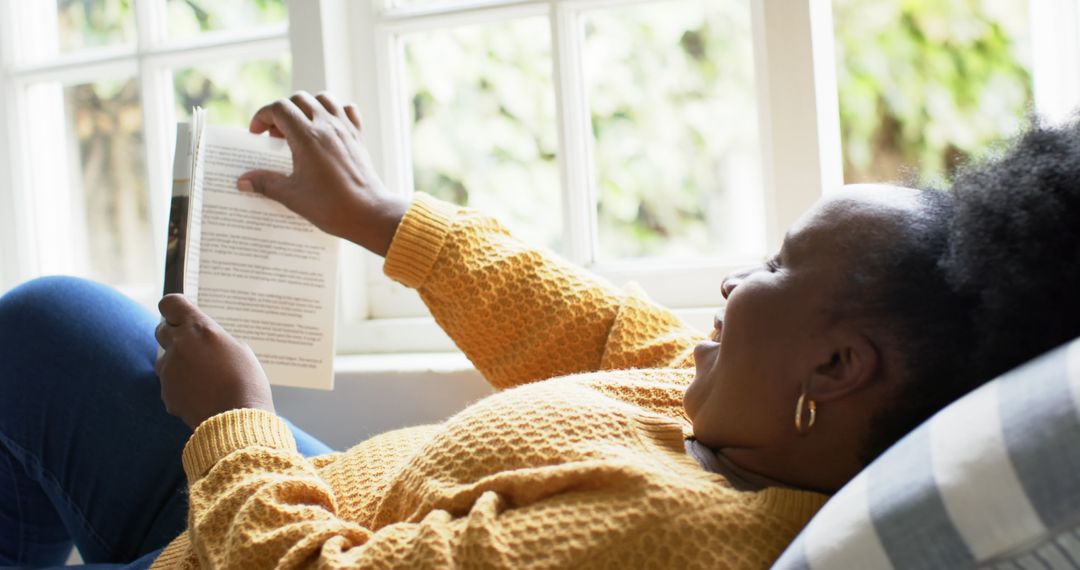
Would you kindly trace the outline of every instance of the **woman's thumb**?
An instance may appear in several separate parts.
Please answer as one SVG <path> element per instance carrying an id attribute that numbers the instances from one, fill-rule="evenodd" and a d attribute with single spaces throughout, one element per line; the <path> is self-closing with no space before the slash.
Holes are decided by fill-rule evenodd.
<path id="1" fill-rule="evenodd" d="M 253 192 L 261 194 L 278 201 L 282 201 L 283 195 L 287 185 L 287 176 L 277 172 L 258 170 L 247 172 L 239 177 L 237 181 L 237 189 L 243 192 Z"/>

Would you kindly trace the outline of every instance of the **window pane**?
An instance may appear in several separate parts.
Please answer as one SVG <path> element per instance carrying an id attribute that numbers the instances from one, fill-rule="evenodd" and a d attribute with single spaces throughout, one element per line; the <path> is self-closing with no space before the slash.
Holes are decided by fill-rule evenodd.
<path id="1" fill-rule="evenodd" d="M 210 123 L 218 125 L 229 125 L 247 127 L 253 114 L 262 106 L 278 98 L 288 95 L 290 84 L 290 59 L 287 53 L 276 59 L 241 62 L 230 61 L 177 70 L 174 75 L 178 121 L 190 120 L 192 107 L 197 105 L 208 109 Z"/>
<path id="2" fill-rule="evenodd" d="M 57 0 L 58 36 L 60 52 L 71 52 L 79 49 L 134 42 L 135 34 L 132 0 Z"/>
<path id="3" fill-rule="evenodd" d="M 412 157 L 416 189 L 496 215 L 523 238 L 558 250 L 561 236 L 560 189 L 556 159 L 557 139 L 549 25 L 546 17 L 413 34 L 405 37 L 408 103 L 412 120 Z"/>
<path id="4" fill-rule="evenodd" d="M 663 256 L 669 257 L 758 255 L 764 252 L 764 224 L 749 5 L 743 0 L 683 0 L 593 12 L 585 19 L 585 62 L 594 133 L 598 179 L 599 258 L 603 260 Z"/>
<path id="5" fill-rule="evenodd" d="M 837 45 L 839 94 L 846 182 L 904 180 L 918 172 L 921 183 L 949 177 L 958 165 L 993 142 L 1018 133 L 1033 102 L 1031 75 L 1028 2 L 1024 0 L 974 0 L 943 2 L 867 2 L 860 0 L 833 0 Z"/>
<path id="6" fill-rule="evenodd" d="M 287 17 L 287 11 L 283 0 L 166 0 L 169 36 L 174 39 L 190 37 L 203 32 L 240 29 L 285 22 Z"/>
<path id="7" fill-rule="evenodd" d="M 77 195 L 82 199 L 86 228 L 86 244 L 90 277 L 113 285 L 145 285 L 153 282 L 156 269 L 152 239 L 155 229 L 151 227 L 143 145 L 142 119 L 137 80 L 107 81 L 64 87 L 64 95 L 70 145 L 78 150 L 70 155 L 79 157 L 74 184 L 80 187 Z"/>

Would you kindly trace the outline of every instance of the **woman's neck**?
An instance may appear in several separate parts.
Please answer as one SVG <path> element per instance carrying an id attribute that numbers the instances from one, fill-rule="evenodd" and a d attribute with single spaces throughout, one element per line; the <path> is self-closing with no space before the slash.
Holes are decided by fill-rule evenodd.
<path id="1" fill-rule="evenodd" d="M 765 487 L 785 487 L 829 494 L 834 493 L 861 470 L 862 466 L 857 461 L 846 460 L 835 453 L 818 453 L 803 447 L 783 452 L 772 450 L 741 448 L 724 448 L 718 451 L 717 456 L 731 465 L 735 471 L 743 479 Z"/>
<path id="2" fill-rule="evenodd" d="M 713 450 L 693 437 L 685 440 L 687 453 L 696 459 L 702 467 L 708 471 L 722 475 L 736 489 L 742 491 L 759 491 L 771 487 L 789 487 L 784 483 L 744 469 L 725 455 L 722 450 Z"/>

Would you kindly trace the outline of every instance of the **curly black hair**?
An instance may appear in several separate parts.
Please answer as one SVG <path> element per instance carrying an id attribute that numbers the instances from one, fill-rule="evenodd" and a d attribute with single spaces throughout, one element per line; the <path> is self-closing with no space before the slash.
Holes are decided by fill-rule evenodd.
<path id="1" fill-rule="evenodd" d="M 921 210 L 906 221 L 872 267 L 873 279 L 863 281 L 861 312 L 880 322 L 901 356 L 906 381 L 895 391 L 891 402 L 877 415 L 860 457 L 867 463 L 935 412 L 985 382 L 1080 335 L 1080 119 L 1061 128 L 1036 124 L 998 155 L 962 168 L 949 190 L 923 189 Z"/>
<path id="2" fill-rule="evenodd" d="M 950 248 L 943 263 L 952 287 L 979 298 L 974 318 L 976 344 L 973 363 L 982 378 L 990 379 L 1080 335 L 1080 120 L 1061 127 L 1036 126 L 1022 136 L 1003 156 L 964 170 L 952 187 L 957 207 L 950 223 Z"/>

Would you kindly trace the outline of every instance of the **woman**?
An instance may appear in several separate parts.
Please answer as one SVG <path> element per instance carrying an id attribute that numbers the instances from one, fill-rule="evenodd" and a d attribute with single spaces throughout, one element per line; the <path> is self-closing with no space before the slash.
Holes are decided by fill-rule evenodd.
<path id="1" fill-rule="evenodd" d="M 717 283 L 728 302 L 706 341 L 663 309 L 515 240 L 490 218 L 419 195 L 410 204 L 384 190 L 359 140 L 360 116 L 328 96 L 299 93 L 256 112 L 250 130 L 286 138 L 295 156 L 292 176 L 252 171 L 237 186 L 279 201 L 325 230 L 386 257 L 385 272 L 419 291 L 439 323 L 499 391 L 440 424 L 399 430 L 372 438 L 343 453 L 331 453 L 274 415 L 270 389 L 254 355 L 184 299 L 167 295 L 159 305 L 164 322 L 153 331 L 164 352 L 151 373 L 150 317 L 106 289 L 71 280 L 42 280 L 14 290 L 0 302 L 0 376 L 14 404 L 3 403 L 0 441 L 8 476 L 0 484 L 0 526 L 2 563 L 57 563 L 72 538 L 90 561 L 128 561 L 160 567 L 652 567 L 767 568 L 827 497 L 912 427 L 983 380 L 1079 334 L 1077 300 L 1046 301 L 1046 291 L 1075 291 L 1080 282 L 1076 213 L 1080 213 L 1080 129 L 1034 130 L 1006 157 L 968 173 L 951 193 L 887 187 L 849 189 L 823 199 L 791 228 L 776 258 Z M 159 550 L 185 527 L 184 483 L 175 459 L 181 448 L 187 480 L 186 532 Z M 192 435 L 153 406 L 159 389 L 165 409 L 195 431 Z M 1018 311 L 1043 326 L 1014 326 Z"/>

